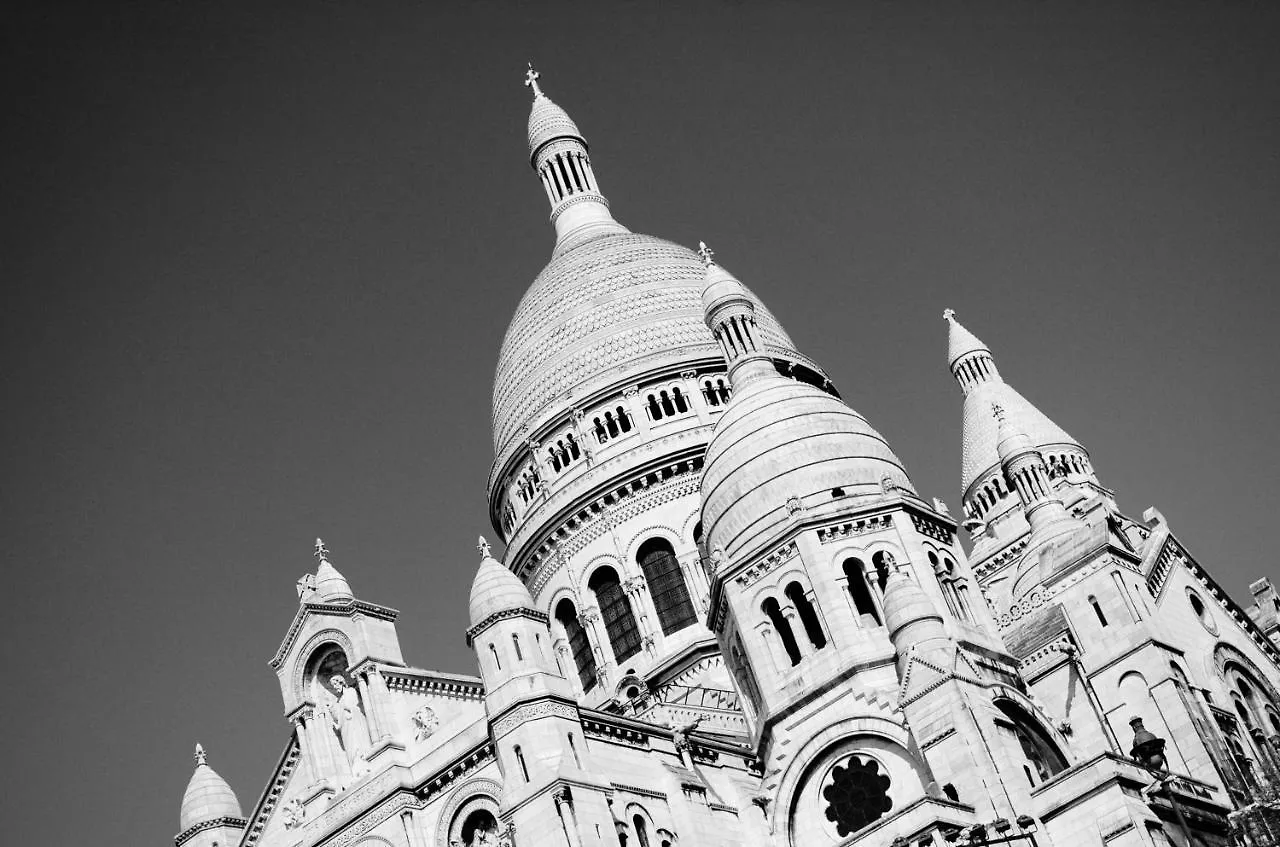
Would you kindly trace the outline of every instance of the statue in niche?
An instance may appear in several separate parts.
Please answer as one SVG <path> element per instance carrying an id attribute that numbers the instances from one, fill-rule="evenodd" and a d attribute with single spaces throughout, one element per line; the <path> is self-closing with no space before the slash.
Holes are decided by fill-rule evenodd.
<path id="1" fill-rule="evenodd" d="M 302 826 L 305 822 L 305 809 L 299 798 L 294 798 L 284 805 L 281 809 L 281 816 L 286 830 L 291 830 Z"/>
<path id="2" fill-rule="evenodd" d="M 418 709 L 410 716 L 415 729 L 415 739 L 420 742 L 426 740 L 434 733 L 439 724 L 439 720 L 432 708 L 424 705 Z"/>
<path id="3" fill-rule="evenodd" d="M 364 755 L 368 752 L 369 740 L 367 728 L 357 692 L 340 673 L 330 677 L 329 685 L 331 692 L 326 708 L 332 726 L 338 736 L 349 763 L 355 771 L 358 762 L 364 762 Z"/>

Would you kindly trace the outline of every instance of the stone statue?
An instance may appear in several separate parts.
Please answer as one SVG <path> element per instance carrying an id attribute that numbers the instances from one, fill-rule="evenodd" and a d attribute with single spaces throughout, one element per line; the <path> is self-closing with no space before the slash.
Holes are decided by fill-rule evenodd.
<path id="1" fill-rule="evenodd" d="M 302 826 L 305 822 L 305 809 L 299 798 L 294 798 L 284 805 L 281 809 L 281 816 L 286 830 L 291 830 Z"/>
<path id="2" fill-rule="evenodd" d="M 349 763 L 354 767 L 367 751 L 369 742 L 367 729 L 357 693 L 342 675 L 336 674 L 329 680 L 335 698 L 327 705 L 331 723 L 341 742 Z"/>

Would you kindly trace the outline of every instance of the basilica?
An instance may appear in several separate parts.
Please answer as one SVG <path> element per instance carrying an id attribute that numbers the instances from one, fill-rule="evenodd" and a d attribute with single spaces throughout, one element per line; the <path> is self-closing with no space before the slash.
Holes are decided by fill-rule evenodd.
<path id="1" fill-rule="evenodd" d="M 275 770 L 238 794 L 215 772 L 217 744 L 197 750 L 174 847 L 863 847 L 937 847 L 960 844 L 1114 847 L 1280 845 L 1280 598 L 1266 578 L 1255 581 L 1247 604 L 1228 596 L 1157 509 L 1124 512 L 1061 408 L 1051 417 L 1002 378 L 995 351 L 946 310 L 938 338 L 961 405 L 962 477 L 957 511 L 917 490 L 888 438 L 847 403 L 825 372 L 728 266 L 733 259 L 632 231 L 613 217 L 579 126 L 543 92 L 531 67 L 528 160 L 549 204 L 555 248 L 515 309 L 498 358 L 492 401 L 493 462 L 487 482 L 490 523 L 505 552 L 500 561 L 480 538 L 465 634 L 479 675 L 431 671 L 401 649 L 396 610 L 359 595 L 337 555 L 316 540 L 316 569 L 298 581 L 298 607 L 272 659 L 287 719 Z"/>

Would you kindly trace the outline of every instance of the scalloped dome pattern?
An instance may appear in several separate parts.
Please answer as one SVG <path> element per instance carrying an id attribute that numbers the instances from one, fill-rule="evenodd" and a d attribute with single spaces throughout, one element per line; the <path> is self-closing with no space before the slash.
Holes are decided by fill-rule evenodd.
<path id="1" fill-rule="evenodd" d="M 563 109 L 544 95 L 536 98 L 532 104 L 528 124 L 528 140 L 529 154 L 531 159 L 541 145 L 557 138 L 568 137 L 576 138 L 586 144 L 585 139 L 574 122 Z"/>
<path id="2" fill-rule="evenodd" d="M 705 269 L 700 257 L 690 249 L 658 238 L 636 233 L 610 233 L 584 241 L 554 256 L 520 301 L 505 337 L 498 360 L 493 397 L 493 437 L 499 465 L 516 445 L 521 428 L 541 421 L 559 400 L 567 406 L 569 393 L 582 395 L 623 381 L 650 368 L 722 354 L 703 320 L 702 295 Z M 754 298 L 761 335 L 769 352 L 806 361 L 768 310 Z"/>

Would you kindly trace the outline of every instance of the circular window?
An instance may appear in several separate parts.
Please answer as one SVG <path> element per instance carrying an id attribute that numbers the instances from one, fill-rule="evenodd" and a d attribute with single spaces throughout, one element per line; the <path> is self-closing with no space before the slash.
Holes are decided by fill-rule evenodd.
<path id="1" fill-rule="evenodd" d="M 827 819 L 835 823 L 839 837 L 844 837 L 879 819 L 892 808 L 892 801 L 888 794 L 890 778 L 881 772 L 878 763 L 873 759 L 854 756 L 832 768 L 821 792 L 826 804 L 825 812 Z"/>
<path id="2" fill-rule="evenodd" d="M 1187 595 L 1190 604 L 1199 621 L 1207 630 L 1216 635 L 1218 631 L 1215 623 L 1212 617 L 1209 613 L 1200 597 L 1188 588 Z"/>

